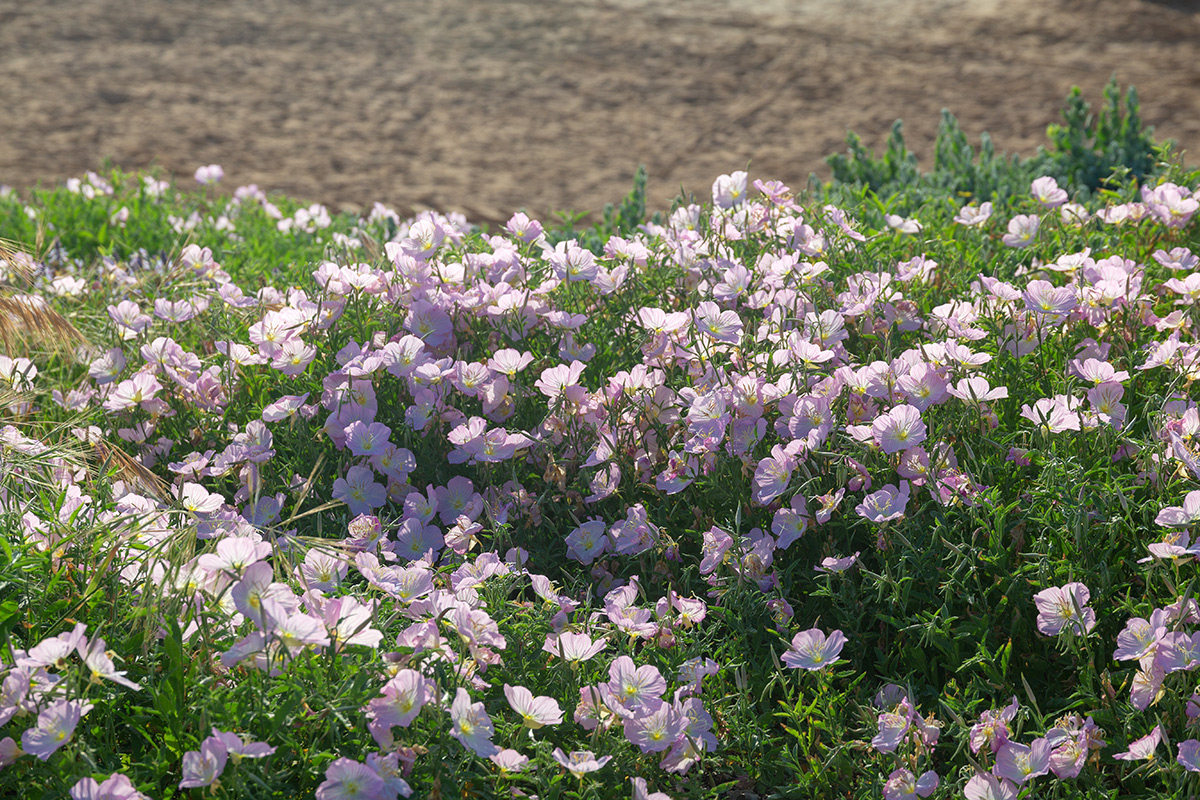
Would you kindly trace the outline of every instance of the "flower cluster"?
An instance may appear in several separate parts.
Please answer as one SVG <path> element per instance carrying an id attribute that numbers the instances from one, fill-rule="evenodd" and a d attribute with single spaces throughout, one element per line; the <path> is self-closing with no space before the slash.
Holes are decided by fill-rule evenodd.
<path id="1" fill-rule="evenodd" d="M 996 630 L 1029 630 L 1026 640 L 1001 644 L 1047 666 L 1089 669 L 1113 606 L 1136 603 L 1118 583 L 1147 548 L 1145 586 L 1168 586 L 1176 602 L 1157 609 L 1149 596 L 1118 636 L 1113 659 L 1130 667 L 1129 717 L 1147 734 L 1101 766 L 1102 733 L 1081 711 L 1021 742 L 1018 703 L 984 712 L 965 735 L 978 770 L 958 788 L 969 797 L 1013 797 L 1038 778 L 1075 779 L 1090 762 L 1098 773 L 1178 739 L 1178 765 L 1200 772 L 1200 742 L 1170 729 L 1200 706 L 1181 674 L 1200 666 L 1200 610 L 1175 582 L 1196 557 L 1200 491 L 1176 491 L 1200 480 L 1200 405 L 1188 394 L 1200 371 L 1200 264 L 1190 235 L 1198 192 L 1167 181 L 1091 213 L 1047 175 L 1014 203 L 971 203 L 946 216 L 948 255 L 919 251 L 939 222 L 931 210 L 890 214 L 799 203 L 786 186 L 735 172 L 715 180 L 711 206 L 688 205 L 595 242 L 517 214 L 494 235 L 432 211 L 406 220 L 384 206 L 349 221 L 318 205 L 280 207 L 254 186 L 167 225 L 197 238 L 170 258 L 148 252 L 99 260 L 94 270 L 52 250 L 11 312 L 95 319 L 95 340 L 56 357 L 0 356 L 11 418 L 52 417 L 110 473 L 52 456 L 49 445 L 14 423 L 0 430 L 3 506 L 15 544 L 72 591 L 80 609 L 104 586 L 151 621 L 140 642 L 166 640 L 220 692 L 288 692 L 346 669 L 352 700 L 325 712 L 297 699 L 286 726 L 261 709 L 188 721 L 170 780 L 182 789 L 239 786 L 279 762 L 309 763 L 285 730 L 340 725 L 322 744 L 317 798 L 408 796 L 452 762 L 463 775 L 532 787 L 550 771 L 660 797 L 649 781 L 681 787 L 736 740 L 741 649 L 788 641 L 777 666 L 813 674 L 777 684 L 829 704 L 843 662 L 881 679 L 909 651 L 936 639 L 957 673 L 1009 679 L 987 663 Z M 164 681 L 134 653 L 113 654 L 90 618 L 69 632 L 19 643 L 1 656 L 0 765 L 58 761 L 117 692 L 158 692 Z M 873 751 L 887 800 L 931 796 L 950 772 L 926 692 L 889 684 L 873 698 Z M 287 286 L 249 283 L 229 261 L 259 228 L 279 242 L 316 245 L 321 255 Z M 115 187 L 92 175 L 69 189 L 118 227 L 137 228 L 137 210 L 110 208 Z M 75 783 L 78 796 L 140 797 L 129 777 Z M 1128 541 L 1139 513 L 1166 531 L 1156 542 Z M 1136 717 L 1158 701 L 1179 707 L 1152 728 Z M 926 603 L 920 623 L 866 606 L 890 601 L 901 611 Z M 145 182 L 138 200 L 156 208 L 168 188 Z M 1150 231 L 1148 247 L 1115 245 L 1129 229 Z M 997 598 L 1007 610 L 966 629 Z M 213 164 L 194 175 L 206 186 L 224 177 Z M 778 679 L 758 676 L 762 697 Z"/>

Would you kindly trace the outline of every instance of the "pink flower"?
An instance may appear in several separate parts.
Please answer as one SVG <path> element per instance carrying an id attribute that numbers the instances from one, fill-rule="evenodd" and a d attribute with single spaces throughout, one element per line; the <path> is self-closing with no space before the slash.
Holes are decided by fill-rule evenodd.
<path id="1" fill-rule="evenodd" d="M 81 779 L 71 788 L 69 793 L 72 800 L 148 800 L 147 796 L 139 792 L 127 776 L 119 773 L 114 773 L 101 783 L 90 777 Z M 2 759 L 0 759 L 0 766 L 4 765 Z"/>
<path id="2" fill-rule="evenodd" d="M 1042 176 L 1033 181 L 1031 188 L 1031 192 L 1035 199 L 1045 208 L 1055 208 L 1067 202 L 1068 198 L 1067 192 L 1059 187 L 1055 179 L 1048 176 Z"/>
<path id="3" fill-rule="evenodd" d="M 997 752 L 1001 745 L 1008 742 L 1009 730 L 1008 724 L 1015 716 L 1018 710 L 1018 702 L 1014 696 L 1009 705 L 999 710 L 989 710 L 982 713 L 979 722 L 973 725 L 969 733 L 968 745 L 972 753 L 978 753 L 986 744 L 993 753 Z"/>
<path id="4" fill-rule="evenodd" d="M 235 764 L 243 758 L 264 758 L 275 753 L 276 748 L 263 742 L 256 742 L 244 739 L 236 733 L 219 731 L 215 726 L 212 730 L 212 738 L 220 741 L 225 748 L 229 756 L 234 758 Z"/>
<path id="5" fill-rule="evenodd" d="M 566 537 L 565 542 L 568 547 L 568 557 L 585 564 L 590 564 L 608 549 L 609 542 L 606 533 L 606 523 L 602 520 L 591 520 L 580 525 Z"/>
<path id="6" fill-rule="evenodd" d="M 487 365 L 490 370 L 513 379 L 530 364 L 534 361 L 533 354 L 527 351 L 523 352 L 511 348 L 499 350 L 489 358 Z"/>
<path id="7" fill-rule="evenodd" d="M 192 788 L 212 786 L 224 771 L 227 761 L 228 753 L 224 744 L 219 738 L 209 737 L 202 742 L 200 751 L 187 751 L 182 758 L 182 768 L 183 780 L 179 783 L 180 788 Z"/>
<path id="8" fill-rule="evenodd" d="M 192 513 L 207 515 L 219 510 L 226 500 L 222 495 L 208 492 L 202 485 L 192 482 L 185 482 L 180 492 L 180 501 L 183 508 Z"/>
<path id="9" fill-rule="evenodd" d="M 1078 410 L 1079 402 L 1077 398 L 1057 394 L 1054 398 L 1041 398 L 1034 403 L 1033 407 L 1022 405 L 1020 415 L 1037 425 L 1044 433 L 1053 434 L 1068 430 L 1081 430 L 1081 419 Z"/>
<path id="10" fill-rule="evenodd" d="M 779 444 L 772 447 L 771 456 L 761 460 L 755 470 L 753 499 L 764 506 L 785 492 L 796 464 L 796 459 L 790 455 Z"/>
<path id="11" fill-rule="evenodd" d="M 667 689 L 666 683 L 658 669 L 651 665 L 636 666 L 630 656 L 619 656 L 614 660 L 609 669 L 610 681 L 606 685 L 614 701 L 626 710 L 634 710 L 654 700 L 660 699 Z"/>
<path id="12" fill-rule="evenodd" d="M 836 630 L 827 636 L 816 627 L 799 633 L 794 637 L 789 648 L 783 655 L 781 659 L 786 666 L 793 669 L 803 669 L 814 671 L 823 669 L 836 661 L 847 639 L 840 630 Z"/>
<path id="13" fill-rule="evenodd" d="M 542 649 L 561 658 L 574 666 L 591 659 L 606 647 L 608 641 L 605 637 L 594 641 L 586 634 L 564 631 L 557 635 L 548 635 Z"/>
<path id="14" fill-rule="evenodd" d="M 920 222 L 915 219 L 905 218 L 898 215 L 889 214 L 885 216 L 885 223 L 891 228 L 901 233 L 905 234 L 914 235 L 920 233 L 923 228 Z"/>
<path id="15" fill-rule="evenodd" d="M 1137 660 L 1154 653 L 1158 643 L 1168 631 L 1168 621 L 1164 612 L 1156 609 L 1149 621 L 1143 618 L 1137 617 L 1127 620 L 1125 628 L 1117 635 L 1117 647 L 1113 654 L 1113 660 Z"/>
<path id="16" fill-rule="evenodd" d="M 333 489 L 333 498 L 345 503 L 353 514 L 370 514 L 374 509 L 384 505 L 387 500 L 387 490 L 381 485 L 374 482 L 374 474 L 370 469 L 359 466 L 351 466 L 348 471 L 345 478 L 340 478 L 335 481 Z"/>
<path id="17" fill-rule="evenodd" d="M 1163 266 L 1176 271 L 1193 270 L 1200 266 L 1200 258 L 1189 249 L 1185 247 L 1176 247 L 1168 251 L 1160 249 L 1153 253 L 1154 259 Z"/>
<path id="18" fill-rule="evenodd" d="M 912 724 L 913 710 L 906 699 L 897 710 L 905 713 L 886 711 L 879 714 L 877 720 L 877 733 L 872 739 L 871 744 L 872 748 L 881 753 L 893 753 L 907 734 Z"/>
<path id="19" fill-rule="evenodd" d="M 785 549 L 804 535 L 811 521 L 804 496 L 800 494 L 795 494 L 790 502 L 790 507 L 779 509 L 774 515 L 771 529 L 777 538 L 776 547 L 780 549 Z"/>
<path id="20" fill-rule="evenodd" d="M 722 209 L 729 209 L 743 203 L 746 198 L 748 175 L 745 171 L 736 171 L 730 174 L 723 174 L 717 177 L 712 186 L 712 199 L 715 206 Z"/>
<path id="21" fill-rule="evenodd" d="M 1181 297 L 1175 304 L 1180 305 L 1193 305 L 1200 297 L 1200 273 L 1194 272 L 1181 279 L 1173 278 L 1164 282 L 1163 286 Z"/>
<path id="22" fill-rule="evenodd" d="M 90 681 L 98 684 L 102 678 L 135 690 L 139 690 L 142 687 L 125 677 L 126 671 L 118 671 L 114 662 L 108 653 L 103 639 L 96 637 L 85 648 L 82 643 L 78 646 L 77 651 L 83 659 L 85 666 L 90 674 Z"/>
<path id="23" fill-rule="evenodd" d="M 683 736 L 688 726 L 688 721 L 672 704 L 658 700 L 643 706 L 623 720 L 623 728 L 627 739 L 644 753 L 661 752 L 668 749 Z"/>
<path id="24" fill-rule="evenodd" d="M 912 405 L 902 404 L 896 406 L 873 421 L 871 426 L 872 434 L 876 442 L 884 452 L 889 454 L 917 446 L 926 439 L 927 430 L 918 409 Z"/>
<path id="25" fill-rule="evenodd" d="M 1156 524 L 1168 527 L 1187 527 L 1200 520 L 1200 490 L 1195 490 L 1187 493 L 1182 507 L 1167 507 L 1160 510 L 1155 520 Z"/>
<path id="26" fill-rule="evenodd" d="M 1040 738 L 1033 741 L 1029 746 L 1008 742 L 1001 746 L 997 753 L 994 769 L 995 776 L 1013 781 L 1018 787 L 1034 777 L 1047 774 L 1050 767 L 1050 746 L 1046 739 Z"/>
<path id="27" fill-rule="evenodd" d="M 1017 793 L 1016 788 L 1012 782 L 1006 779 L 998 778 L 993 774 L 978 773 L 969 780 L 964 788 L 964 795 L 967 800 L 1015 800 Z"/>
<path id="28" fill-rule="evenodd" d="M 662 792 L 649 793 L 647 783 L 645 779 L 638 777 L 631 778 L 632 786 L 632 793 L 631 800 L 671 800 L 670 796 Z"/>
<path id="29" fill-rule="evenodd" d="M 271 543 L 257 542 L 247 537 L 239 536 L 226 536 L 218 541 L 215 553 L 205 553 L 197 558 L 197 565 L 211 572 L 225 571 L 239 576 L 250 566 L 270 556 L 272 549 Z"/>
<path id="30" fill-rule="evenodd" d="M 1000 387 L 992 388 L 987 380 L 982 377 L 960 379 L 955 386 L 947 388 L 947 393 L 975 407 L 981 403 L 1009 397 L 1007 387 Z"/>
<path id="31" fill-rule="evenodd" d="M 939 776 L 931 770 L 924 772 L 919 778 L 910 771 L 903 768 L 899 768 L 890 774 L 883 790 L 884 800 L 912 800 L 917 797 L 927 797 L 934 792 L 939 784 Z"/>
<path id="32" fill-rule="evenodd" d="M 822 560 L 819 565 L 814 567 L 815 571 L 827 573 L 840 573 L 850 568 L 858 560 L 859 552 L 855 552 L 853 555 L 841 558 L 827 557 Z"/>
<path id="33" fill-rule="evenodd" d="M 732 546 L 733 540 L 730 535 L 714 525 L 702 535 L 702 560 L 699 567 L 701 575 L 706 575 L 714 571 L 719 564 L 723 563 L 729 550 Z"/>
<path id="34" fill-rule="evenodd" d="M 535 729 L 548 725 L 555 725 L 562 722 L 563 714 L 556 700 L 547 696 L 534 697 L 528 688 L 521 686 L 514 687 L 505 683 L 504 692 L 511 707 L 522 717 L 523 725 L 528 728 Z"/>
<path id="35" fill-rule="evenodd" d="M 315 794 L 316 800 L 382 800 L 385 796 L 385 781 L 377 772 L 366 765 L 347 758 L 339 758 L 327 768 L 324 781 L 318 787 Z"/>
<path id="36" fill-rule="evenodd" d="M 579 246 L 577 240 L 559 242 L 553 250 L 548 250 L 546 255 L 556 277 L 562 281 L 595 281 L 600 271 L 600 266 L 595 260 L 594 254 L 590 251 Z"/>
<path id="37" fill-rule="evenodd" d="M 46 762 L 52 754 L 71 741 L 75 729 L 83 716 L 93 708 L 91 704 L 78 701 L 59 700 L 39 713 L 36 725 L 28 729 L 22 734 L 21 745 L 25 753 L 36 757 Z"/>
<path id="38" fill-rule="evenodd" d="M 1186 770 L 1194 772 L 1200 772 L 1200 741 L 1194 739 L 1190 739 L 1179 743 L 1176 761 L 1183 766 Z"/>
<path id="39" fill-rule="evenodd" d="M 387 443 L 392 430 L 387 426 L 378 422 L 365 423 L 360 420 L 355 420 L 345 427 L 346 444 L 355 456 L 374 456 L 381 452 Z"/>
<path id="40" fill-rule="evenodd" d="M 224 176 L 223 168 L 217 164 L 211 164 L 206 166 L 202 166 L 197 169 L 194 175 L 195 182 L 205 185 L 218 183 Z"/>
<path id="41" fill-rule="evenodd" d="M 126 340 L 132 339 L 147 328 L 153 321 L 149 315 L 143 313 L 138 305 L 130 300 L 124 300 L 114 306 L 107 306 L 108 317 L 114 322 L 122 338 Z"/>
<path id="42" fill-rule="evenodd" d="M 1085 635 L 1095 626 L 1096 618 L 1094 610 L 1086 607 L 1091 594 L 1085 584 L 1073 582 L 1060 587 L 1051 587 L 1034 595 L 1034 600 L 1038 610 L 1037 626 L 1039 631 L 1048 636 L 1055 636 L 1065 631 L 1075 635 Z"/>
<path id="43" fill-rule="evenodd" d="M 1161 741 L 1163 734 L 1161 726 L 1156 725 L 1150 734 L 1130 743 L 1127 751 L 1116 754 L 1112 758 L 1119 760 L 1152 760 L 1155 756 L 1155 751 Z"/>
<path id="44" fill-rule="evenodd" d="M 305 342 L 298 337 L 293 337 L 282 343 L 272 354 L 271 367 L 284 375 L 293 376 L 300 375 L 317 356 L 317 348 Z"/>
<path id="45" fill-rule="evenodd" d="M 1027 285 L 1023 295 L 1026 309 L 1037 315 L 1046 317 L 1053 321 L 1061 318 L 1076 308 L 1077 302 L 1074 291 L 1068 287 L 1057 287 L 1045 280 L 1033 280 Z"/>
<path id="46" fill-rule="evenodd" d="M 560 365 L 543 371 L 535 386 L 542 394 L 551 399 L 555 399 L 568 393 L 568 390 L 578 386 L 579 380 L 586 366 L 583 362 L 574 361 L 569 365 Z"/>
<path id="47" fill-rule="evenodd" d="M 972 204 L 963 206 L 956 215 L 953 220 L 955 223 L 969 227 L 976 226 L 980 226 L 988 220 L 992 214 L 993 206 L 992 202 L 985 202 L 977 207 Z"/>
<path id="48" fill-rule="evenodd" d="M 863 501 L 856 508 L 857 513 L 869 521 L 876 523 L 881 523 L 902 518 L 904 514 L 910 495 L 909 485 L 908 481 L 902 481 L 899 490 L 894 484 L 888 484 L 879 490 L 864 497 Z"/>
<path id="49" fill-rule="evenodd" d="M 1036 216 L 1024 215 L 1017 215 L 1009 221 L 1008 232 L 1001 239 L 1006 246 L 1014 248 L 1024 248 L 1029 246 L 1035 238 L 1040 226 L 1040 218 Z"/>
<path id="50" fill-rule="evenodd" d="M 1127 412 L 1126 408 L 1120 401 L 1123 395 L 1124 389 L 1120 383 L 1113 381 L 1103 383 L 1088 390 L 1087 397 L 1093 413 L 1098 420 L 1112 426 L 1115 430 L 1119 430 L 1123 427 Z"/>
<path id="51" fill-rule="evenodd" d="M 552 754 L 555 760 L 577 778 L 582 779 L 583 775 L 600 769 L 611 760 L 613 756 L 605 756 L 599 759 L 590 751 L 573 751 L 568 755 L 560 748 L 556 748 Z"/>
<path id="52" fill-rule="evenodd" d="M 488 757 L 500 770 L 502 774 L 523 772 L 529 761 L 528 757 L 521 754 L 517 751 L 510 749 L 504 749 Z"/>
<path id="53" fill-rule="evenodd" d="M 833 492 L 814 498 L 814 502 L 818 503 L 819 507 L 814 515 L 817 524 L 824 524 L 830 519 L 833 513 L 839 506 L 844 496 L 846 490 L 843 487 Z"/>
<path id="54" fill-rule="evenodd" d="M 452 726 L 451 733 L 464 747 L 483 757 L 488 757 L 501 750 L 490 740 L 494 733 L 494 726 L 487 714 L 483 702 L 471 703 L 467 690 L 460 687 L 452 704 L 451 711 Z"/>
<path id="55" fill-rule="evenodd" d="M 157 394 L 163 387 L 151 372 L 139 372 L 129 379 L 121 382 L 110 392 L 103 404 L 104 409 L 113 412 L 132 408 L 149 402 L 155 398 Z"/>
<path id="56" fill-rule="evenodd" d="M 1132 706 L 1139 711 L 1143 711 L 1159 697 L 1162 688 L 1162 684 L 1165 674 L 1161 669 L 1152 665 L 1148 668 L 1140 669 L 1135 673 L 1130 690 L 1130 701 Z"/>
<path id="57" fill-rule="evenodd" d="M 1184 228 L 1200 208 L 1200 200 L 1185 188 L 1168 182 L 1155 187 L 1143 186 L 1141 190 L 1143 201 L 1151 214 L 1167 227 Z"/>
<path id="58" fill-rule="evenodd" d="M 897 386 L 905 395 L 910 404 L 918 410 L 923 411 L 942 402 L 948 392 L 948 381 L 934 366 L 924 363 L 918 365 L 897 379 Z"/>
<path id="59" fill-rule="evenodd" d="M 394 726 L 408 727 L 417 716 L 425 704 L 435 697 L 437 693 L 435 683 L 415 670 L 409 669 L 402 669 L 383 686 L 382 697 L 372 699 L 364 710 L 368 718 L 370 727 L 373 733 L 378 729 L 389 729 Z"/>
<path id="60" fill-rule="evenodd" d="M 289 613 L 282 604 L 271 599 L 263 598 L 262 603 L 267 629 L 263 632 L 269 634 L 293 655 L 308 647 L 324 647 L 330 645 L 331 641 L 327 630 L 321 621 L 300 611 Z"/>
<path id="61" fill-rule="evenodd" d="M 743 325 L 736 312 L 730 310 L 722 311 L 718 305 L 711 301 L 701 301 L 695 310 L 694 314 L 695 324 L 698 331 L 716 341 L 732 344 L 736 344 L 740 341 Z"/>

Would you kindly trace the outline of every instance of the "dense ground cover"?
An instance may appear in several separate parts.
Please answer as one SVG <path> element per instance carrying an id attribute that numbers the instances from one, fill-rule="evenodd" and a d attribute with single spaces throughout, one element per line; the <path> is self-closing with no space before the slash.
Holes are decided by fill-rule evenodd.
<path id="1" fill-rule="evenodd" d="M 648 220 L 637 189 L 590 231 L 543 225 L 519 213 L 495 233 L 432 212 L 404 221 L 381 205 L 357 219 L 241 187 L 230 196 L 183 190 L 149 175 L 90 175 L 59 189 L 0 198 L 5 270 L 0 601 L 0 791 L 29 797 L 365 797 L 840 796 L 863 797 L 1167 796 L 1199 789 L 1200 630 L 1191 529 L 1200 515 L 1200 410 L 1197 406 L 1200 174 L 1153 160 L 1134 175 L 1118 158 L 1112 179 L 1085 185 L 1071 169 L 987 200 L 933 179 L 911 192 L 873 193 L 869 176 L 808 195 L 736 172 L 716 178 L 711 198 Z"/>

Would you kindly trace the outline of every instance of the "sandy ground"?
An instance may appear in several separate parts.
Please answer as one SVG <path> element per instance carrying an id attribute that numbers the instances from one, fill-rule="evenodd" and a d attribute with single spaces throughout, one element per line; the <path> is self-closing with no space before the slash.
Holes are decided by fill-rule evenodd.
<path id="1" fill-rule="evenodd" d="M 663 208 L 681 188 L 706 196 L 715 175 L 748 166 L 753 176 L 802 185 L 812 171 L 827 177 L 824 155 L 841 150 L 849 128 L 878 150 L 895 118 L 904 118 L 909 144 L 927 166 L 940 109 L 951 109 L 973 141 L 987 129 L 1000 149 L 1029 155 L 1044 138 L 1072 84 L 1096 105 L 1110 76 L 1139 88 L 1143 117 L 1162 138 L 1174 138 L 1200 162 L 1200 3 L 1139 0 L 522 0 L 253 0 L 0 0 L 0 182 L 20 187 L 76 176 L 108 159 L 126 168 L 161 167 L 187 183 L 198 164 L 221 163 L 230 187 L 247 182 L 346 209 L 381 200 L 405 212 L 424 207 L 464 211 L 476 221 L 501 220 L 515 210 L 594 209 L 625 194 L 637 164 L 648 166 L 651 206 Z"/>

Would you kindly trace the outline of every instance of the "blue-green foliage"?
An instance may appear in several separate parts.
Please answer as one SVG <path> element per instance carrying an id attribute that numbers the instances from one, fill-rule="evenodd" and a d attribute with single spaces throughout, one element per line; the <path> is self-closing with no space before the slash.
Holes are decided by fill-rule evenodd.
<path id="1" fill-rule="evenodd" d="M 1136 90 L 1130 86 L 1122 104 L 1121 92 L 1114 78 L 1104 89 L 1104 105 L 1096 116 L 1077 86 L 1069 93 L 1061 113 L 1064 123 L 1048 126 L 1049 147 L 1040 147 L 1036 155 L 1024 160 L 1015 156 L 997 155 L 989 134 L 982 133 L 978 153 L 972 148 L 954 115 L 944 109 L 934 149 L 933 170 L 921 173 L 915 156 L 905 145 L 900 119 L 894 123 L 881 157 L 877 158 L 853 131 L 847 134 L 847 152 L 826 158 L 833 171 L 833 181 L 823 189 L 832 202 L 867 192 L 891 199 L 890 207 L 898 213 L 909 213 L 935 200 L 970 198 L 1004 203 L 1013 197 L 1027 195 L 1032 179 L 1044 175 L 1054 177 L 1073 197 L 1084 199 L 1103 189 L 1116 188 L 1131 178 L 1141 182 L 1157 173 L 1164 148 L 1153 140 L 1153 128 L 1142 126 Z"/>

